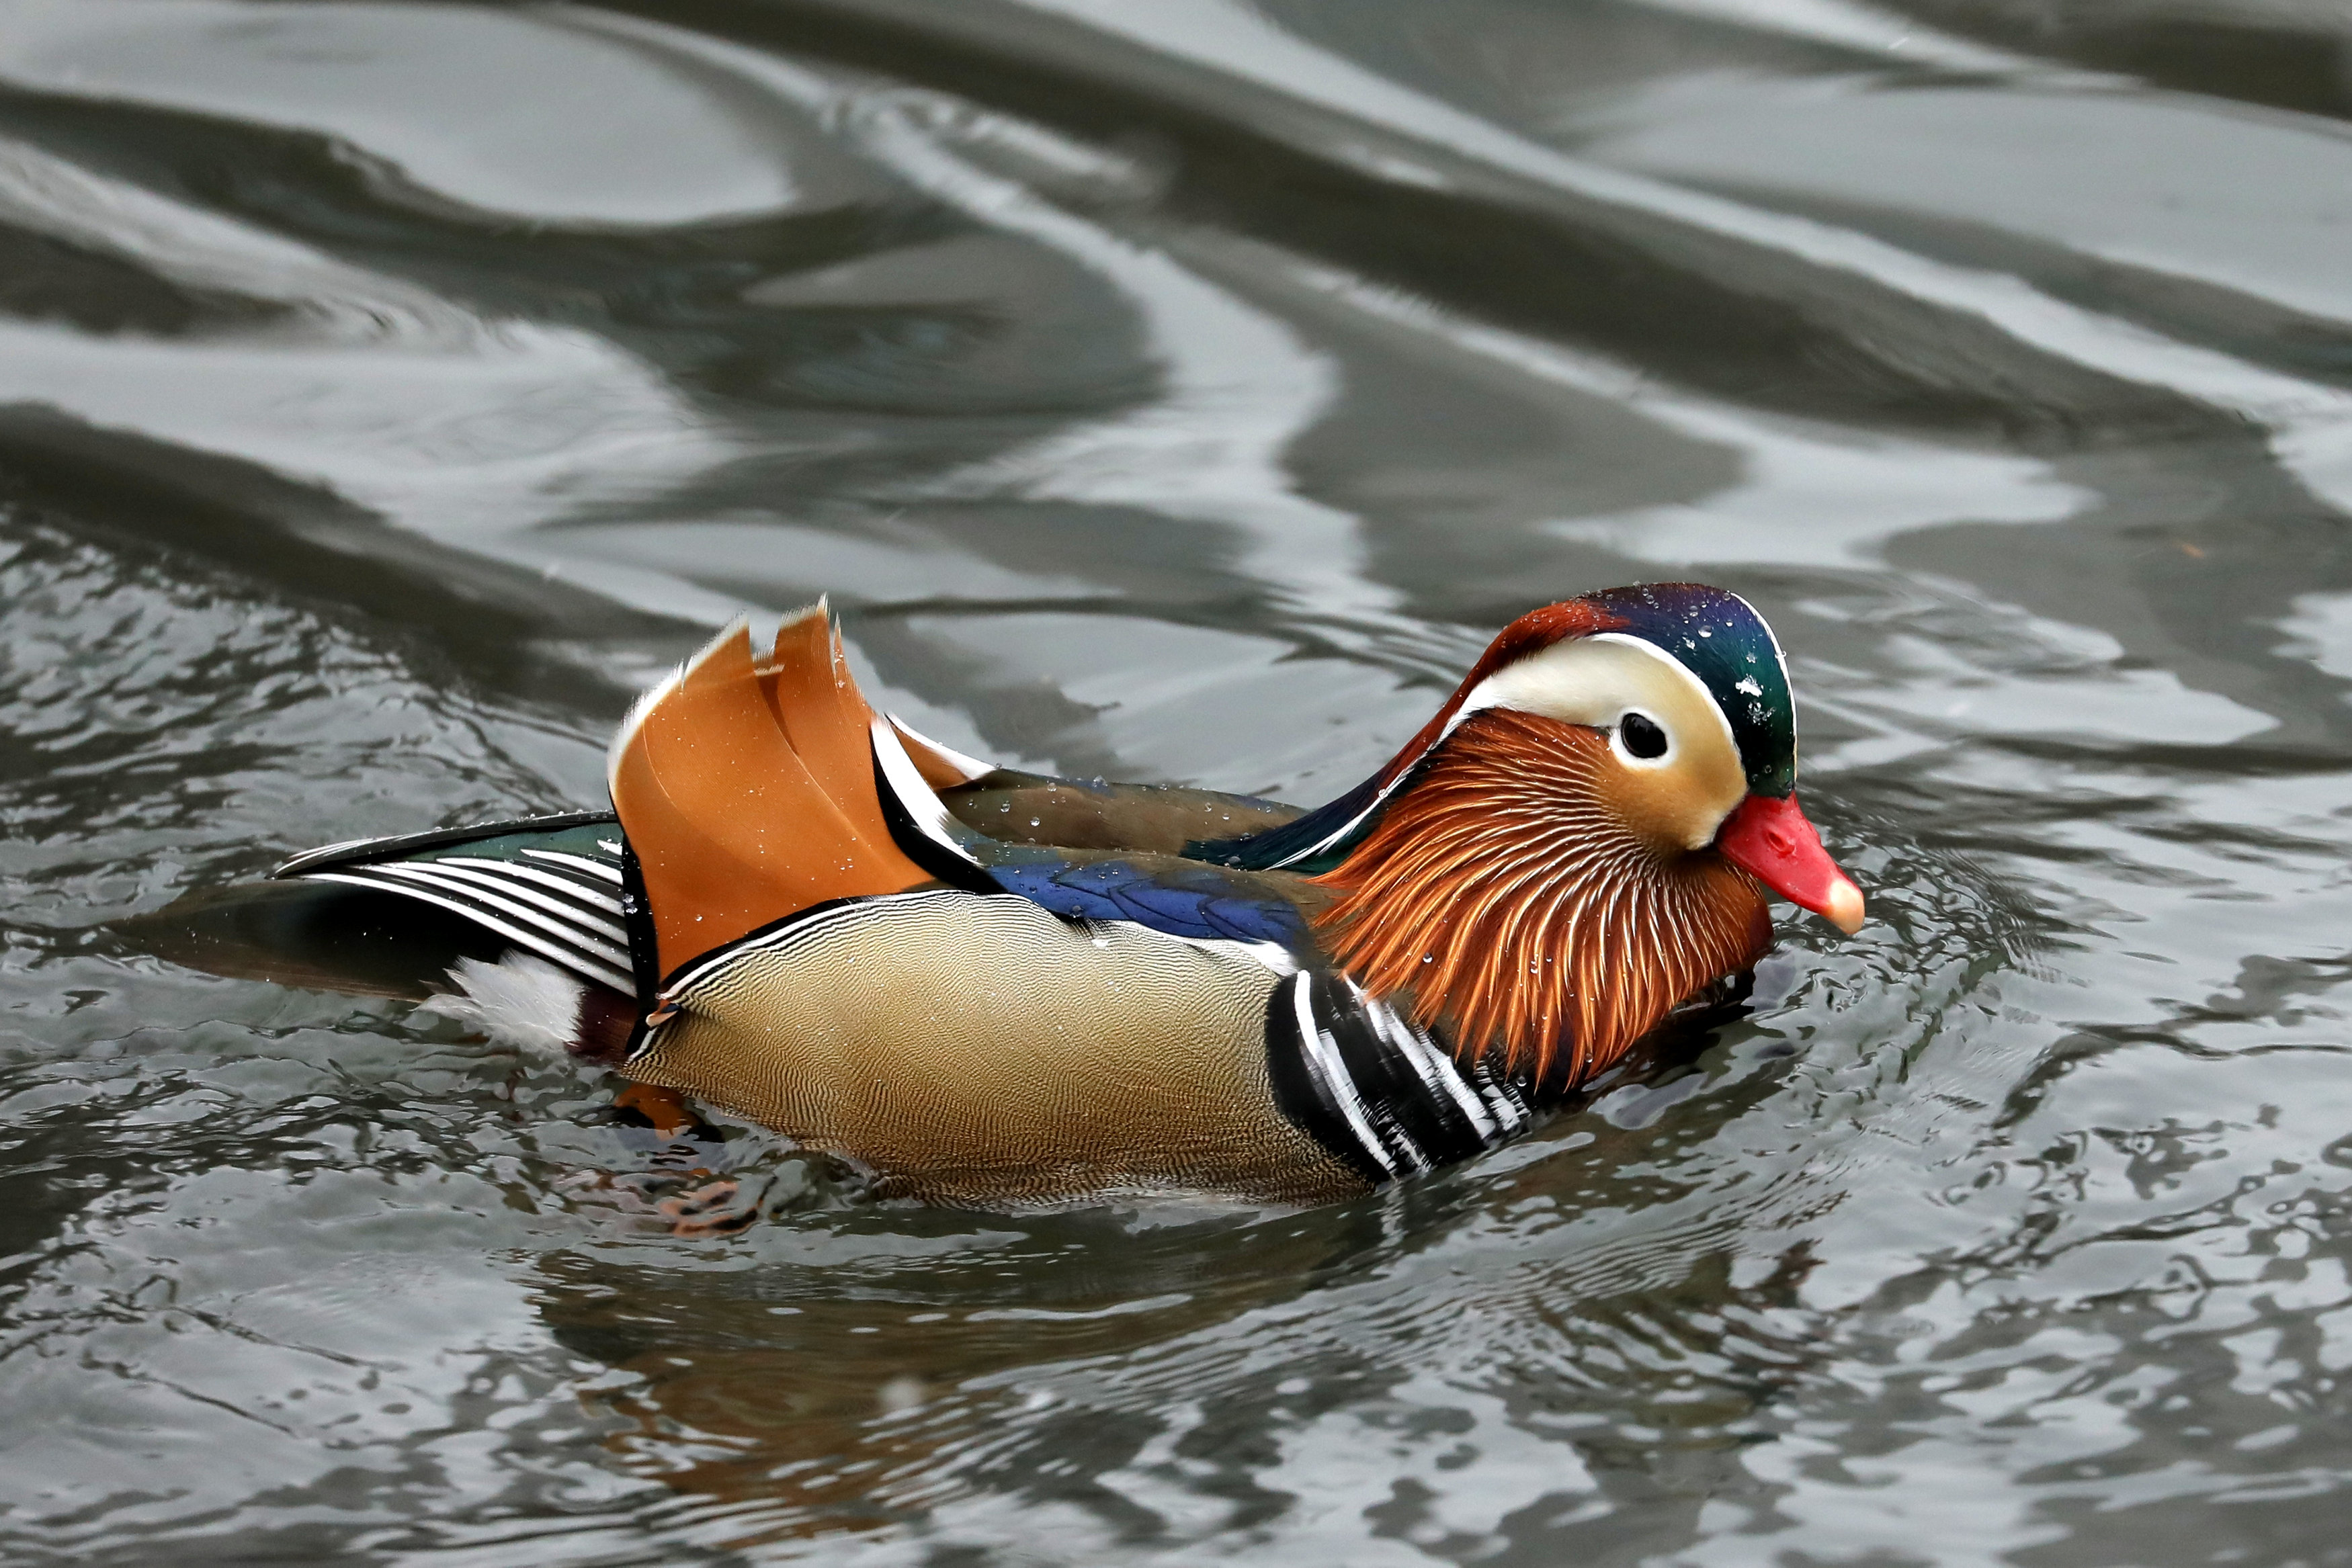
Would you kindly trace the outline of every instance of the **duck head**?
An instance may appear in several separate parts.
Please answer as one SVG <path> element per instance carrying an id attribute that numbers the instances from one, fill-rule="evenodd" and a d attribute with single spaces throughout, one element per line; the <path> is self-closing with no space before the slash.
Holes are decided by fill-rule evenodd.
<path id="1" fill-rule="evenodd" d="M 1249 844 L 1245 863 L 1309 872 L 1339 895 L 1318 923 L 1328 948 L 1374 995 L 1410 994 L 1421 1017 L 1448 1025 L 1458 1050 L 1515 1071 L 1580 1080 L 1612 1061 L 1676 1005 L 1716 980 L 1750 967 L 1770 941 L 1767 889 L 1853 933 L 1863 922 L 1864 896 L 1831 860 L 1796 801 L 1793 708 L 1782 655 L 1767 624 L 1741 598 L 1702 584 L 1655 584 L 1600 591 L 1528 613 L 1505 630 L 1435 716 L 1380 773 L 1334 803 Z"/>

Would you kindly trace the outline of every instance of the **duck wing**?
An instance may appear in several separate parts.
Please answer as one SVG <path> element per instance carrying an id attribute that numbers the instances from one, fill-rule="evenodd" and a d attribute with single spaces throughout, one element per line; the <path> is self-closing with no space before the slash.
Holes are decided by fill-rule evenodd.
<path id="1" fill-rule="evenodd" d="M 117 928 L 151 951 L 217 973 L 396 997 L 430 995 L 455 961 L 522 950 L 588 984 L 649 1005 L 666 977 L 701 956 L 814 907 L 941 883 L 1032 899 L 1066 919 L 1125 919 L 1186 937 L 1277 942 L 1304 953 L 1298 888 L 1184 860 L 1178 852 L 1194 839 L 1288 821 L 1293 808 L 1213 791 L 1067 779 L 997 768 L 933 741 L 868 706 L 849 672 L 830 616 L 821 604 L 792 616 L 757 654 L 745 624 L 732 625 L 633 708 L 610 749 L 609 781 L 615 810 L 523 819 L 327 846 L 288 860 L 264 883 L 204 890 Z"/>
<path id="2" fill-rule="evenodd" d="M 1139 851 L 1181 857 L 1189 844 L 1219 841 L 1266 831 L 1291 822 L 1303 814 L 1299 808 L 1258 798 L 1177 786 L 1077 779 L 993 768 L 967 781 L 940 782 L 927 768 L 924 776 L 933 783 L 949 811 L 974 831 L 1006 842 L 1087 850 Z M 919 743 L 923 739 L 899 724 L 900 737 Z"/>
<path id="3" fill-rule="evenodd" d="M 889 719 L 877 719 L 871 727 L 876 784 L 884 816 L 901 846 L 945 883 L 976 893 L 1013 894 L 1067 922 L 1124 922 L 1191 941 L 1228 941 L 1279 948 L 1260 957 L 1285 970 L 1318 959 L 1309 917 L 1329 902 L 1329 893 L 1295 873 L 1240 871 L 1150 848 L 1076 847 L 996 837 L 975 829 L 953 806 L 953 790 L 938 790 L 903 744 L 903 732 Z M 1163 823 L 1162 842 L 1189 830 L 1180 815 Z"/>
<path id="4" fill-rule="evenodd" d="M 422 998 L 436 990 L 444 973 L 461 959 L 493 960 L 510 949 L 527 952 L 585 983 L 633 997 L 637 989 L 624 889 L 625 850 L 616 819 L 609 812 L 554 815 L 327 846 L 292 858 L 276 869 L 270 881 L 195 890 L 161 910 L 113 923 L 111 929 L 143 950 L 212 973 L 362 994 Z"/>

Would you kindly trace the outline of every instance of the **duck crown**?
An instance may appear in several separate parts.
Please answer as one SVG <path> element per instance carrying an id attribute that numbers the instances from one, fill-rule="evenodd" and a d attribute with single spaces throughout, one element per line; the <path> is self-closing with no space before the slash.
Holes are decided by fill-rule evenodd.
<path id="1" fill-rule="evenodd" d="M 1749 793 L 1773 798 L 1788 798 L 1794 789 L 1796 756 L 1793 703 L 1782 653 L 1769 625 L 1745 600 L 1728 591 L 1701 583 L 1668 582 L 1599 590 L 1526 613 L 1504 629 L 1433 718 L 1380 771 L 1335 800 L 1280 828 L 1232 840 L 1194 843 L 1186 852 L 1214 862 L 1252 869 L 1286 869 L 1313 874 L 1329 871 L 1370 833 L 1391 798 L 1411 780 L 1466 715 L 1488 705 L 1495 677 L 1562 643 L 1604 635 L 1637 640 L 1674 661 L 1705 688 L 1728 727 Z"/>
<path id="2" fill-rule="evenodd" d="M 1574 601 L 1615 615 L 1619 624 L 1601 629 L 1642 639 L 1675 658 L 1706 687 L 1730 727 L 1750 792 L 1774 798 L 1790 796 L 1795 785 L 1796 754 L 1793 703 L 1781 649 L 1768 624 L 1742 597 L 1706 584 L 1678 582 L 1638 585 L 1599 591 Z"/>

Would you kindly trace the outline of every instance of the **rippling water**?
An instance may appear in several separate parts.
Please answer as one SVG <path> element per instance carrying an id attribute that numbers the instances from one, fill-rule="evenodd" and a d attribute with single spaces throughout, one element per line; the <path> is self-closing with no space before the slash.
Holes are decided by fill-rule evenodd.
<path id="1" fill-rule="evenodd" d="M 0 0 L 0 1557 L 12 1563 L 2345 1563 L 2352 1416 L 2352 18 L 2328 0 L 744 0 L 586 6 Z M 583 1076 L 527 1064 L 396 1006 L 204 977 L 137 953 L 101 925 L 319 841 L 600 800 L 600 743 L 634 688 L 735 612 L 834 595 L 870 689 L 928 732 L 1003 760 L 1323 800 L 1386 757 L 1505 619 L 1586 587 L 1696 575 L 1748 595 L 1789 644 L 1804 713 L 1806 800 L 1876 915 L 1856 940 L 1791 924 L 1745 1017 L 1500 1155 L 1370 1200 L 1307 1214 L 1110 1210 L 1024 1218 L 876 1206 L 748 1131 L 730 1143 L 770 1217 L 740 1235 L 681 1239 L 651 1211 L 668 1182 Z"/>

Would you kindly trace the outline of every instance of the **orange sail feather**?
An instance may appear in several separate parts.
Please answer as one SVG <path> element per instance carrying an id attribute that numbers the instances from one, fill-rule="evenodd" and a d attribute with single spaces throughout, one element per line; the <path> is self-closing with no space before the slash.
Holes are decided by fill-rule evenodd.
<path id="1" fill-rule="evenodd" d="M 638 706 L 615 738 L 608 773 L 613 801 L 641 871 L 653 918 L 661 975 L 781 918 L 829 900 L 899 892 L 934 880 L 894 844 L 875 790 L 869 733 L 873 715 L 851 676 L 828 615 L 820 605 L 784 622 L 767 664 L 755 664 L 747 624 L 731 625 Z"/>

